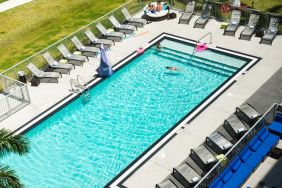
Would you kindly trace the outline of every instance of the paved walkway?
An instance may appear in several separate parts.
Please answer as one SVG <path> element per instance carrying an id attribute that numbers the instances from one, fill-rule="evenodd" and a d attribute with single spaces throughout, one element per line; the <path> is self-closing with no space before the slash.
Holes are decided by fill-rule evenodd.
<path id="1" fill-rule="evenodd" d="M 34 0 L 9 0 L 7 1 L 6 1 L 2 3 L 0 3 L 0 12 L 4 12 L 5 11 L 16 7 L 27 3 L 32 1 Z"/>

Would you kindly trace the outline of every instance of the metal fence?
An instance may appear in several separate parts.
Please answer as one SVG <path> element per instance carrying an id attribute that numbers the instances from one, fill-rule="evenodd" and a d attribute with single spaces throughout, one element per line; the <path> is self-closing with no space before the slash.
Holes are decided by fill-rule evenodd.
<path id="1" fill-rule="evenodd" d="M 259 130 L 264 126 L 269 126 L 274 119 L 276 113 L 279 108 L 281 113 L 282 111 L 282 106 L 277 104 L 273 104 L 265 114 L 252 126 L 236 144 L 224 155 L 224 160 L 218 162 L 194 187 L 197 188 L 201 188 L 208 187 L 208 186 L 214 178 L 220 174 L 221 172 L 228 164 L 242 149 L 250 140 L 254 135 L 256 135 Z"/>
<path id="2" fill-rule="evenodd" d="M 8 117 L 17 111 L 21 109 L 30 103 L 30 99 L 28 90 L 27 85 L 23 83 L 5 76 L 4 75 L 0 75 L 0 86 L 2 89 L 2 91 L 0 95 L 0 121 L 1 121 Z"/>

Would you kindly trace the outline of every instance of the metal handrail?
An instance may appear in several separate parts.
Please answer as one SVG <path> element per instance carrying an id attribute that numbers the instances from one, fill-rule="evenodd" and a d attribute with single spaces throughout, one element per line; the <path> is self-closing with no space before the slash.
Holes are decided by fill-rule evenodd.
<path id="1" fill-rule="evenodd" d="M 226 159 L 228 155 L 235 149 L 236 149 L 239 144 L 248 136 L 250 132 L 254 130 L 259 123 L 265 118 L 265 116 L 269 114 L 271 110 L 275 109 L 275 107 L 280 106 L 279 104 L 275 103 L 264 113 L 265 114 L 261 117 L 260 117 L 258 121 L 245 133 L 243 137 L 239 139 L 237 143 L 233 145 L 233 146 L 224 156 Z M 221 163 L 220 159 L 211 169 L 206 175 L 202 178 L 201 179 L 194 187 L 195 188 L 199 187 L 211 174 Z"/>

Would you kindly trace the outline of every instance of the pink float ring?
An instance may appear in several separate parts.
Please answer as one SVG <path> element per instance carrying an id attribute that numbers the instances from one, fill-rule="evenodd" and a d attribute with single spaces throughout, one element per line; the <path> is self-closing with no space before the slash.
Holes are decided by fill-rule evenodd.
<path id="1" fill-rule="evenodd" d="M 142 54 L 143 53 L 145 49 L 141 47 L 137 50 L 137 54 Z"/>
<path id="2" fill-rule="evenodd" d="M 196 47 L 196 49 L 198 52 L 202 52 L 206 50 L 207 49 L 207 45 L 204 43 L 198 43 Z"/>

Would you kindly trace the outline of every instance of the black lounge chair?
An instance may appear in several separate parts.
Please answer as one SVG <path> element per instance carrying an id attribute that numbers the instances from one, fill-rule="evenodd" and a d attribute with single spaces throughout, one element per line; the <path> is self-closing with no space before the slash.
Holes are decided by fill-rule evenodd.
<path id="1" fill-rule="evenodd" d="M 124 8 L 121 10 L 129 25 L 131 25 L 135 26 L 139 28 L 143 27 L 147 22 L 147 20 L 145 19 L 140 18 L 136 18 L 132 17 L 128 10 L 126 9 L 128 8 Z"/>
<path id="2" fill-rule="evenodd" d="M 272 16 L 270 22 L 269 27 L 263 36 L 260 41 L 260 43 L 264 44 L 268 44 L 271 45 L 272 43 L 272 42 L 278 33 L 279 22 L 280 22 L 279 18 L 273 17 Z"/>
<path id="3" fill-rule="evenodd" d="M 27 67 L 33 74 L 35 79 L 41 81 L 39 82 L 52 83 L 58 83 L 58 78 L 62 77 L 62 75 L 60 73 L 56 72 L 46 72 L 42 71 L 35 66 L 34 64 L 30 63 L 27 66 Z"/>
<path id="4" fill-rule="evenodd" d="M 112 23 L 115 29 L 116 30 L 125 34 L 131 34 L 138 29 L 136 28 L 138 27 L 131 25 L 120 24 L 118 20 L 117 20 L 113 15 L 109 17 L 110 22 Z"/>
<path id="5" fill-rule="evenodd" d="M 187 188 L 192 187 L 201 179 L 201 177 L 191 166 L 184 162 L 178 166 L 179 167 L 173 168 L 173 176 L 183 185 Z"/>
<path id="6" fill-rule="evenodd" d="M 122 41 L 122 38 L 125 37 L 125 34 L 121 32 L 117 32 L 111 31 L 113 32 L 108 32 L 106 28 L 100 23 L 99 22 L 96 26 L 96 27 L 102 34 L 102 35 L 108 39 L 115 41 Z"/>
<path id="7" fill-rule="evenodd" d="M 209 21 L 210 17 L 210 8 L 208 4 L 206 2 L 203 7 L 203 10 L 201 16 L 196 20 L 194 24 L 194 28 L 204 28 L 207 22 Z"/>
<path id="8" fill-rule="evenodd" d="M 75 65 L 77 65 L 82 66 L 83 64 L 87 59 L 87 57 L 85 56 L 77 55 L 70 53 L 68 49 L 65 47 L 66 46 L 62 44 L 57 47 L 57 48 L 63 56 L 66 60 L 67 58 L 68 63 Z"/>
<path id="9" fill-rule="evenodd" d="M 261 115 L 255 108 L 250 105 L 250 104 L 247 103 L 239 107 L 236 107 L 236 115 L 242 120 L 246 123 L 251 126 L 258 120 Z"/>
<path id="10" fill-rule="evenodd" d="M 195 1 L 189 1 L 191 2 L 187 3 L 185 10 L 185 11 L 181 16 L 179 19 L 179 24 L 189 24 L 189 22 L 191 19 L 193 15 L 195 6 Z"/>
<path id="11" fill-rule="evenodd" d="M 228 133 L 235 139 L 239 139 L 249 128 L 249 126 L 248 126 L 238 118 L 238 116 L 234 114 L 231 115 L 231 116 L 224 121 L 224 125 L 223 126 Z"/>
<path id="12" fill-rule="evenodd" d="M 176 178 L 171 175 L 170 175 L 160 183 L 156 185 L 156 188 L 185 188 Z"/>
<path id="13" fill-rule="evenodd" d="M 216 164 L 217 160 L 216 155 L 219 155 L 213 151 L 207 146 L 205 144 L 201 144 L 201 145 L 194 149 L 191 149 L 191 151 L 190 156 L 201 169 L 206 172 L 211 169 L 214 164 Z"/>
<path id="14" fill-rule="evenodd" d="M 219 132 L 215 132 L 210 135 L 211 136 L 206 137 L 206 145 L 217 153 L 226 153 L 233 145 L 230 141 L 221 134 Z"/>
<path id="15" fill-rule="evenodd" d="M 239 26 L 241 15 L 241 11 L 237 10 L 233 10 L 232 13 L 230 22 L 224 31 L 223 35 L 235 36 L 235 32 L 236 32 Z"/>
<path id="16" fill-rule="evenodd" d="M 111 46 L 115 44 L 114 41 L 106 39 L 100 39 L 96 37 L 92 31 L 88 30 L 87 30 L 84 32 L 86 36 L 87 36 L 90 41 L 90 43 L 97 47 L 101 47 L 102 44 L 105 48 L 106 49 L 110 49 Z"/>
<path id="17" fill-rule="evenodd" d="M 187 163 L 189 166 L 190 166 L 202 177 L 207 173 L 201 169 L 203 168 L 201 168 L 189 155 L 183 162 Z"/>
<path id="18" fill-rule="evenodd" d="M 71 40 L 75 46 L 81 53 L 83 56 L 90 57 L 97 57 L 98 52 L 100 52 L 100 49 L 95 47 L 88 46 L 84 46 L 82 42 L 75 36 L 71 39 Z"/>
<path id="19" fill-rule="evenodd" d="M 62 63 L 58 62 L 53 58 L 49 52 L 47 52 L 42 55 L 49 65 L 53 72 L 58 72 L 64 74 L 62 73 L 66 74 L 70 74 L 71 69 L 74 68 L 74 65 Z"/>
<path id="20" fill-rule="evenodd" d="M 248 24 L 247 25 L 243 31 L 241 33 L 239 39 L 248 40 L 250 40 L 253 34 L 255 33 L 259 19 L 260 16 L 257 14 L 251 14 L 249 20 Z"/>

